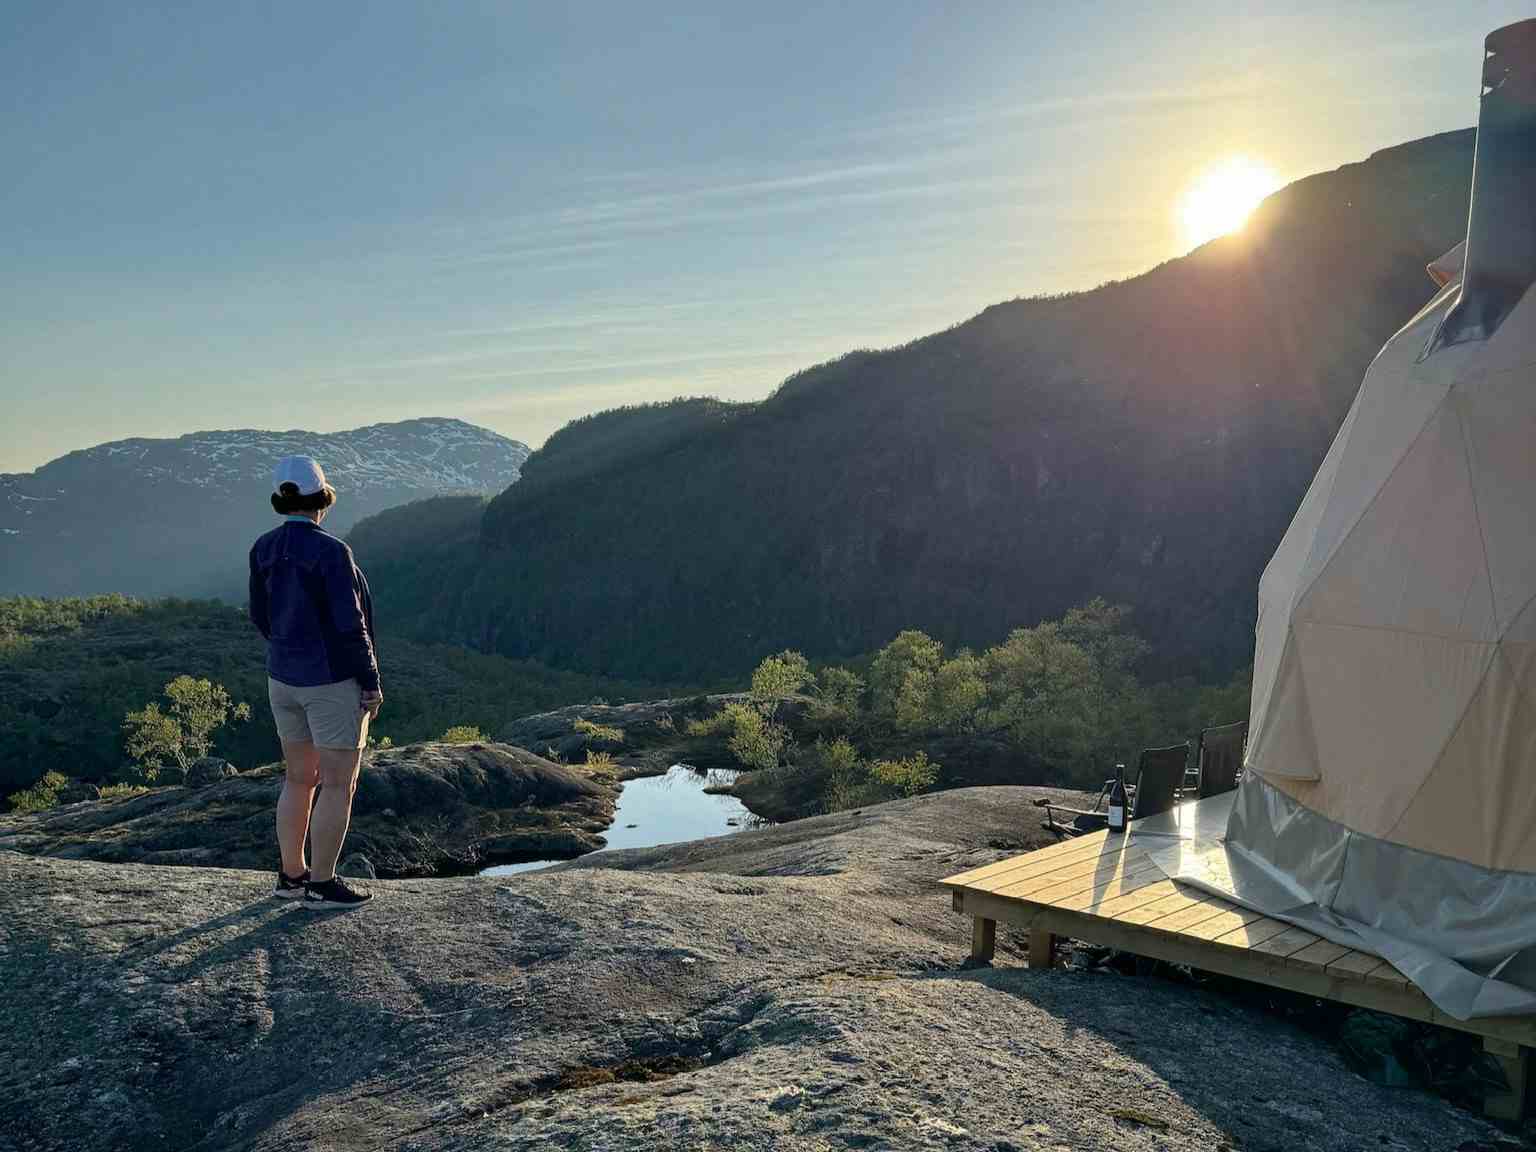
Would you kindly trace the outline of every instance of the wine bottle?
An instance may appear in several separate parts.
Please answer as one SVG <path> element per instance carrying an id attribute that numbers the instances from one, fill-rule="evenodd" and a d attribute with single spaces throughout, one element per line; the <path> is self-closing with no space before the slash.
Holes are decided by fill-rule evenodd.
<path id="1" fill-rule="evenodd" d="M 1108 800 L 1108 828 L 1111 833 L 1124 833 L 1127 825 L 1127 793 L 1125 785 L 1125 764 L 1117 764 L 1115 781 L 1111 788 Z"/>

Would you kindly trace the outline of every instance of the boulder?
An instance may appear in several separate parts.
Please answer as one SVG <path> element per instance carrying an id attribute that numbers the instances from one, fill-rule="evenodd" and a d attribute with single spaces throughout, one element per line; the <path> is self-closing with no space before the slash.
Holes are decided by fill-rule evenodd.
<path id="1" fill-rule="evenodd" d="M 99 785 L 89 781 L 74 779 L 70 779 L 66 785 L 59 791 L 57 801 L 60 805 L 71 804 L 98 799 L 100 792 Z"/>
<path id="2" fill-rule="evenodd" d="M 491 864 L 589 851 L 604 846 L 601 834 L 611 820 L 618 789 L 612 784 L 506 744 L 452 745 L 432 742 L 378 751 L 365 756 L 346 850 L 365 856 L 379 877 L 470 873 Z M 80 804 L 47 812 L 0 816 L 0 849 L 45 855 L 113 861 L 271 869 L 277 856 L 272 812 L 284 777 L 281 764 L 245 772 L 193 765 L 193 773 L 217 777 L 202 787 L 161 787 L 131 798 Z"/>
<path id="3" fill-rule="evenodd" d="M 213 756 L 205 756 L 193 762 L 187 769 L 184 784 L 190 788 L 206 788 L 226 778 L 238 775 L 238 771 L 229 761 Z"/>
<path id="4" fill-rule="evenodd" d="M 377 872 L 367 856 L 355 852 L 347 855 L 340 863 L 337 868 L 338 874 L 344 877 L 356 879 L 377 880 Z"/>

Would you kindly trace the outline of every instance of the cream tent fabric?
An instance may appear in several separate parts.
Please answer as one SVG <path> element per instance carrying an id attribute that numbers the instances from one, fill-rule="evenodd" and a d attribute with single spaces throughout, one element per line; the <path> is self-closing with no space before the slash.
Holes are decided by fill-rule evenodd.
<path id="1" fill-rule="evenodd" d="M 1453 346 L 1420 358 L 1458 286 L 1453 280 L 1437 300 L 1393 339 L 1374 362 L 1340 433 L 1261 582 L 1248 767 L 1300 803 L 1366 835 L 1495 868 L 1536 871 L 1536 485 L 1536 323 L 1527 298 L 1488 341 Z"/>
<path id="2" fill-rule="evenodd" d="M 1341 943 L 1386 956 L 1446 1011 L 1459 1017 L 1536 1012 L 1536 352 L 1536 292 L 1528 293 L 1490 338 L 1426 351 L 1461 289 L 1458 269 L 1439 294 L 1379 353 L 1288 531 L 1262 577 L 1246 776 L 1227 813 L 1209 813 L 1168 846 L 1166 829 L 1137 830 L 1163 871 Z"/>
<path id="3" fill-rule="evenodd" d="M 1261 581 L 1246 775 L 1226 812 L 1200 811 L 1195 831 L 1138 830 L 1166 872 L 1347 945 L 1383 955 L 1455 1017 L 1536 1013 L 1536 290 L 1536 25 L 1535 19 L 1501 29 L 1488 37 L 1468 240 L 1428 266 L 1441 291 L 1380 352 Z"/>

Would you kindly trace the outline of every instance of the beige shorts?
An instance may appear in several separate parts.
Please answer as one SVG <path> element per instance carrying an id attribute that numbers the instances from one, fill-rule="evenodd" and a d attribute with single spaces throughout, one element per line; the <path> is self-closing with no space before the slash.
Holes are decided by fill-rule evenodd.
<path id="1" fill-rule="evenodd" d="M 269 700 L 280 740 L 286 743 L 309 742 L 320 748 L 337 749 L 361 748 L 365 746 L 369 717 L 361 702 L 362 690 L 356 679 L 309 687 L 295 687 L 268 677 Z"/>

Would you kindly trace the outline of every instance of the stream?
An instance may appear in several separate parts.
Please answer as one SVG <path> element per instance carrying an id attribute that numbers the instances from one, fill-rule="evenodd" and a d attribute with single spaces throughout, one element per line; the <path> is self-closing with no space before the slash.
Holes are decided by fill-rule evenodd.
<path id="1" fill-rule="evenodd" d="M 622 785 L 613 822 L 603 833 L 608 845 L 603 851 L 656 846 L 730 834 L 763 823 L 733 796 L 708 794 L 704 788 L 727 785 L 735 780 L 736 772 L 721 770 L 705 772 L 677 763 L 663 775 L 632 779 Z M 559 858 L 493 866 L 480 873 L 489 876 L 517 874 L 565 862 Z"/>

